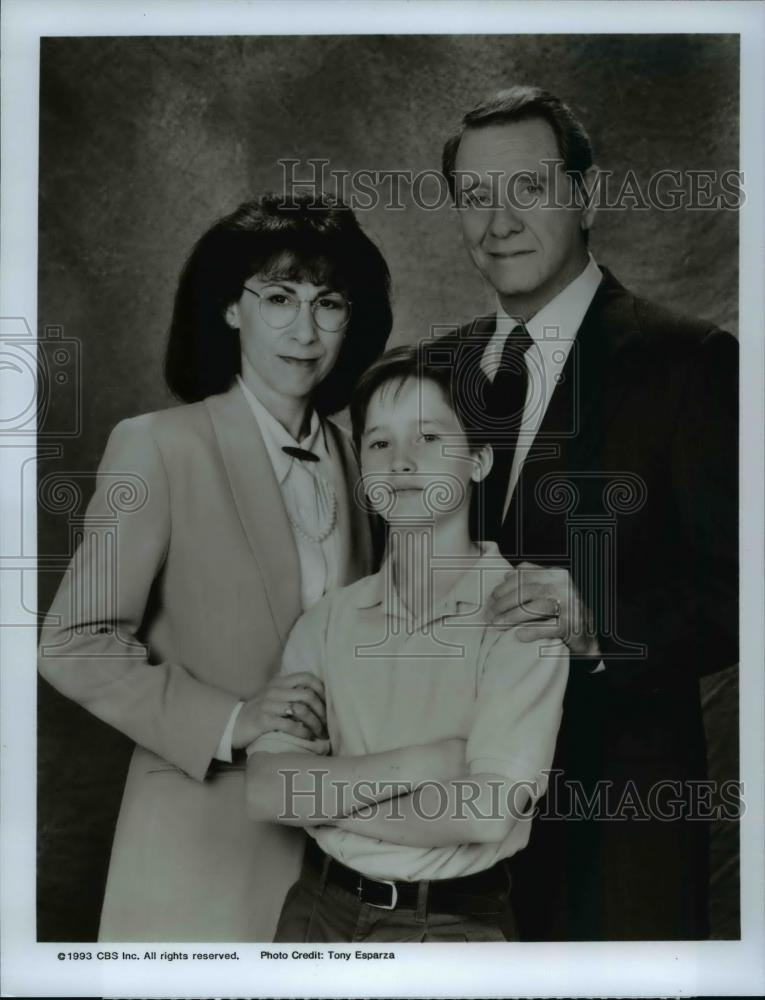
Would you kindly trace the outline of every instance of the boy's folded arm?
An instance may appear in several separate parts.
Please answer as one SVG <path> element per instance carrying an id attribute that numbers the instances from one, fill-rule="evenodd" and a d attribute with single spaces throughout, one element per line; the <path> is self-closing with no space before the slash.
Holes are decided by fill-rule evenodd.
<path id="1" fill-rule="evenodd" d="M 366 804 L 408 793 L 424 781 L 442 780 L 466 773 L 465 753 L 466 741 L 460 737 L 427 744 L 398 748 L 379 753 L 355 756 L 331 756 L 330 740 L 306 740 L 279 732 L 268 732 L 247 747 L 248 758 L 246 797 L 248 814 L 254 819 L 273 820 L 293 825 L 315 825 L 334 817 L 346 815 Z M 326 640 L 332 608 L 332 597 L 325 597 L 298 620 L 286 643 L 280 674 L 309 671 L 326 683 Z M 295 808 L 285 809 L 288 792 Z"/>
<path id="2" fill-rule="evenodd" d="M 291 825 L 311 826 L 329 822 L 348 815 L 369 804 L 407 795 L 424 783 L 445 780 L 465 771 L 465 740 L 457 738 L 359 756 L 330 756 L 329 740 L 300 740 L 280 734 L 268 734 L 251 745 L 247 770 L 247 812 L 252 819 L 277 821 Z"/>
<path id="3" fill-rule="evenodd" d="M 389 843 L 412 847 L 440 847 L 476 843 L 501 843 L 521 816 L 530 798 L 530 783 L 516 781 L 500 774 L 484 773 L 469 777 L 426 783 L 409 795 L 401 797 L 395 801 L 360 809 L 351 816 L 336 820 L 335 825 L 342 829 Z"/>

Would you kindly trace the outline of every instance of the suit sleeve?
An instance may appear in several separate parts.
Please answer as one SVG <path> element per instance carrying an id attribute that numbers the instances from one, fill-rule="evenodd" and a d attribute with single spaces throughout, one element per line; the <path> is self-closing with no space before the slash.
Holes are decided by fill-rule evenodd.
<path id="1" fill-rule="evenodd" d="M 620 634 L 646 644 L 650 668 L 642 661 L 609 660 L 609 643 L 602 644 L 611 684 L 646 683 L 650 685 L 680 674 L 693 678 L 737 663 L 738 653 L 738 343 L 731 335 L 715 329 L 701 341 L 688 367 L 680 398 L 677 425 L 669 430 L 671 436 L 667 472 L 671 482 L 680 537 L 677 554 L 669 554 L 665 564 L 656 568 L 656 582 L 642 593 L 619 601 L 616 614 Z"/>
<path id="2" fill-rule="evenodd" d="M 97 476 L 96 489 L 86 513 L 82 539 L 63 578 L 42 629 L 38 665 L 41 674 L 52 686 L 105 722 L 197 779 L 202 781 L 238 698 L 193 677 L 180 663 L 154 661 L 140 638 L 152 587 L 163 566 L 171 535 L 170 493 L 160 451 L 144 418 L 121 422 L 111 434 Z M 114 496 L 120 482 L 135 488 L 134 502 L 124 503 L 115 515 Z"/>

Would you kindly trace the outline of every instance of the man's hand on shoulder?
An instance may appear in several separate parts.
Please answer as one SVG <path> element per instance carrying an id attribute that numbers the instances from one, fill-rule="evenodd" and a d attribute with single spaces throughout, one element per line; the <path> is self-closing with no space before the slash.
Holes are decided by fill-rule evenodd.
<path id="1" fill-rule="evenodd" d="M 529 562 L 522 562 L 506 574 L 503 582 L 497 585 L 490 598 L 489 609 L 494 624 L 517 628 L 517 636 L 520 641 L 529 642 L 559 638 L 566 644 L 573 655 L 600 660 L 601 654 L 591 611 L 584 603 L 568 571 L 558 567 L 542 567 Z"/>

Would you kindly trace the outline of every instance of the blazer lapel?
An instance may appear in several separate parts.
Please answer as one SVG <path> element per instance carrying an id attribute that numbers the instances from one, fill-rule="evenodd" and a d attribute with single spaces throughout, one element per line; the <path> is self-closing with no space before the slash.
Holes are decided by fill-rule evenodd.
<path id="1" fill-rule="evenodd" d="M 235 384 L 229 391 L 205 400 L 231 488 L 235 506 L 263 581 L 272 616 L 280 636 L 284 642 L 301 610 L 300 569 L 298 554 L 278 483 L 255 418 L 239 386 Z"/>

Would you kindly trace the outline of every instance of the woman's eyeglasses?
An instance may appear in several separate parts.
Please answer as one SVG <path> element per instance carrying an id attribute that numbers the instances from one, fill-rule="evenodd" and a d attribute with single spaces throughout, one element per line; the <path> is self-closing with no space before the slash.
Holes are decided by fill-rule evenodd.
<path id="1" fill-rule="evenodd" d="M 339 293 L 332 292 L 321 294 L 312 300 L 302 300 L 292 293 L 282 289 L 276 289 L 259 292 L 244 285 L 245 290 L 258 297 L 260 315 L 264 322 L 275 329 L 287 328 L 297 318 L 303 301 L 308 302 L 315 324 L 325 332 L 339 332 L 347 326 L 351 312 L 351 302 Z"/>

